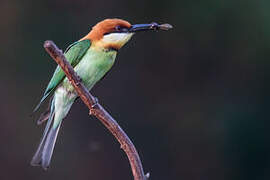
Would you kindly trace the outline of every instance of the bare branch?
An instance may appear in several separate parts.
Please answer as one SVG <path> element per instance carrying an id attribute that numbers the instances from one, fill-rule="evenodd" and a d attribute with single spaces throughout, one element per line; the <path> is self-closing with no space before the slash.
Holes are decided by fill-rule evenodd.
<path id="1" fill-rule="evenodd" d="M 89 114 L 93 115 L 99 119 L 114 136 L 118 141 L 128 157 L 131 167 L 134 178 L 134 180 L 147 180 L 149 175 L 145 175 L 143 169 L 141 161 L 135 147 L 129 138 L 126 134 L 118 124 L 110 115 L 98 102 L 96 98 L 91 95 L 81 81 L 80 77 L 76 73 L 72 67 L 66 59 L 61 50 L 55 45 L 53 41 L 45 41 L 44 46 L 45 49 L 56 62 L 63 70 L 71 83 L 82 100 L 89 109 Z"/>

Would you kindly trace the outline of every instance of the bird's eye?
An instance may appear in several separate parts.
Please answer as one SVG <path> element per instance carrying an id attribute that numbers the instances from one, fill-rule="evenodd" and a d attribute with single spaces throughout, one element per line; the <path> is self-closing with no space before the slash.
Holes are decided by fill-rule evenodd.
<path id="1" fill-rule="evenodd" d="M 121 31 L 121 26 L 117 26 L 115 27 L 116 31 Z"/>
<path id="2" fill-rule="evenodd" d="M 128 32 L 128 29 L 122 26 L 119 25 L 115 27 L 115 32 L 120 33 L 124 33 Z"/>

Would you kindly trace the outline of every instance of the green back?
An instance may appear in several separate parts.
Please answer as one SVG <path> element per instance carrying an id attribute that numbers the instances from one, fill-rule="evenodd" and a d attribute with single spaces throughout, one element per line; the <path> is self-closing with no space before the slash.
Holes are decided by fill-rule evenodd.
<path id="1" fill-rule="evenodd" d="M 72 44 L 68 47 L 64 53 L 64 55 L 69 63 L 74 67 L 78 64 L 87 51 L 90 47 L 91 43 L 90 40 L 81 40 L 83 41 L 78 41 Z M 59 65 L 58 65 L 48 85 L 40 102 L 35 108 L 33 112 L 37 111 L 40 106 L 45 99 L 50 95 L 63 80 L 65 78 L 65 74 Z"/>

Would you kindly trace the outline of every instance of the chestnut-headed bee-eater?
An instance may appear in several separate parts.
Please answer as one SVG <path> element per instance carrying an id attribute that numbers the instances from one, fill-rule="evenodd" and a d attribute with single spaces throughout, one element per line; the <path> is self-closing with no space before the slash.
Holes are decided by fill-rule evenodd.
<path id="1" fill-rule="evenodd" d="M 110 69 L 114 63 L 118 50 L 130 40 L 130 39 L 136 32 L 141 31 L 164 29 L 164 28 L 156 23 L 146 24 L 138 24 L 132 25 L 127 21 L 119 19 L 105 19 L 95 25 L 87 35 L 78 41 L 69 46 L 64 53 L 64 55 L 81 79 L 84 85 L 90 90 Z M 50 104 L 48 115 L 42 115 L 38 122 L 48 121 L 46 126 L 39 146 L 31 161 L 31 165 L 36 166 L 41 166 L 46 170 L 49 166 L 57 137 L 57 135 L 63 119 L 69 111 L 73 103 L 78 96 L 75 90 L 66 77 L 62 69 L 58 65 L 48 85 L 40 102 L 34 110 L 34 112 L 38 110 L 40 106 L 49 95 L 53 94 Z M 172 27 L 167 26 L 166 30 Z"/>

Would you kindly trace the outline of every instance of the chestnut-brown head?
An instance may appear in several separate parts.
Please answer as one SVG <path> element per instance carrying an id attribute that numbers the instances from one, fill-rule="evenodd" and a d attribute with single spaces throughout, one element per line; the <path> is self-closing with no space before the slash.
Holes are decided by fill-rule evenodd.
<path id="1" fill-rule="evenodd" d="M 124 20 L 118 19 L 105 19 L 94 26 L 88 35 L 83 38 L 84 39 L 89 39 L 94 46 L 99 46 L 105 48 L 113 48 L 118 50 L 119 49 L 132 37 L 133 33 L 128 31 L 131 27 L 130 23 Z"/>
<path id="2" fill-rule="evenodd" d="M 121 48 L 123 45 L 127 43 L 134 34 L 135 32 L 142 31 L 155 30 L 162 29 L 162 26 L 157 24 L 158 23 L 144 24 L 138 24 L 132 25 L 128 22 L 124 20 L 114 18 L 116 19 L 106 19 L 96 24 L 92 29 L 88 35 L 87 35 L 83 38 L 80 40 L 88 39 L 92 42 L 91 43 L 94 47 L 105 48 L 112 48 L 117 50 Z"/>

